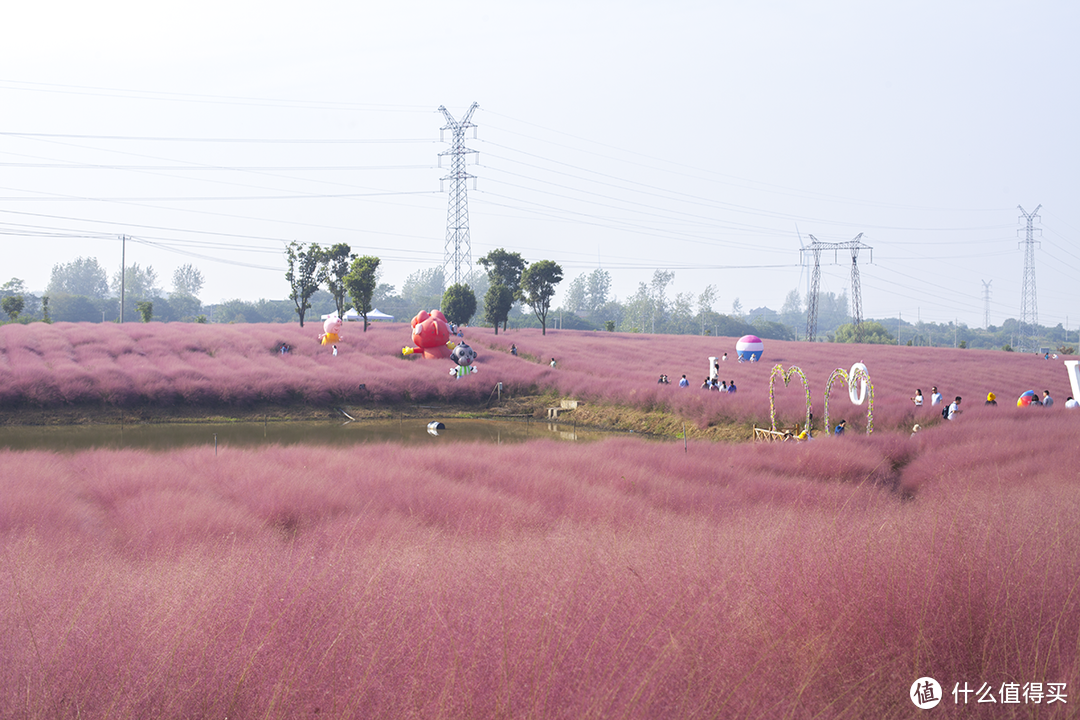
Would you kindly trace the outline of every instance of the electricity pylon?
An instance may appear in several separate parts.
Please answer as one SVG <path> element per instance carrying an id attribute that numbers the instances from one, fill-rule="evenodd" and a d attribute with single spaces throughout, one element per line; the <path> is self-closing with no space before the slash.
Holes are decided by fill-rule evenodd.
<path id="1" fill-rule="evenodd" d="M 806 338 L 807 342 L 813 342 L 816 334 L 817 326 L 818 302 L 820 275 L 820 262 L 821 250 L 820 243 L 811 235 L 811 243 L 809 247 L 801 247 L 801 254 L 810 251 L 813 255 L 813 268 L 808 277 Z"/>
<path id="2" fill-rule="evenodd" d="M 990 297 L 992 280 L 990 281 L 982 281 L 984 288 L 984 329 L 989 329 L 990 325 Z"/>
<path id="3" fill-rule="evenodd" d="M 1030 215 L 1020 206 L 1021 217 L 1026 220 L 1026 239 L 1022 241 L 1025 251 L 1025 260 L 1022 290 L 1020 320 L 1018 331 L 1018 343 L 1021 352 L 1034 352 L 1038 350 L 1037 343 L 1037 328 L 1038 322 L 1037 299 L 1034 259 L 1034 246 L 1039 241 L 1034 240 L 1034 222 L 1041 207 L 1041 203 Z"/>
<path id="4" fill-rule="evenodd" d="M 818 300 L 820 279 L 820 255 L 822 250 L 834 249 L 834 263 L 839 250 L 850 250 L 852 262 L 851 278 L 852 286 L 852 321 L 854 326 L 856 342 L 860 342 L 863 334 L 862 321 L 861 285 L 857 259 L 860 250 L 867 249 L 871 251 L 871 263 L 872 261 L 872 247 L 861 242 L 862 232 L 850 241 L 828 243 L 817 240 L 812 234 L 809 236 L 812 242 L 804 251 L 813 252 L 814 262 L 810 294 L 808 301 L 807 328 L 807 340 L 813 342 L 817 327 Z"/>
<path id="5" fill-rule="evenodd" d="M 466 172 L 466 154 L 478 152 L 465 147 L 465 130 L 477 127 L 469 121 L 479 105 L 474 102 L 460 121 L 455 120 L 444 106 L 438 107 L 448 122 L 440 131 L 452 130 L 453 136 L 450 149 L 439 154 L 441 167 L 441 157 L 449 155 L 452 159 L 450 173 L 440 180 L 451 180 L 449 196 L 443 271 L 448 285 L 461 283 L 468 284 L 472 278 L 471 246 L 468 217 L 467 180 L 474 177 Z"/>

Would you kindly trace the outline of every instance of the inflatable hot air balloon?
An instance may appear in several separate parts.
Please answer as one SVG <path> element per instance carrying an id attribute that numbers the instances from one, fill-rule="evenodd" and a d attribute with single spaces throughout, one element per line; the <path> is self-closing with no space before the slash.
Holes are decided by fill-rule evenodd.
<path id="1" fill-rule="evenodd" d="M 763 352 L 763 343 L 761 339 L 754 335 L 745 335 L 738 340 L 736 344 L 737 355 L 740 361 L 753 362 L 759 361 Z"/>

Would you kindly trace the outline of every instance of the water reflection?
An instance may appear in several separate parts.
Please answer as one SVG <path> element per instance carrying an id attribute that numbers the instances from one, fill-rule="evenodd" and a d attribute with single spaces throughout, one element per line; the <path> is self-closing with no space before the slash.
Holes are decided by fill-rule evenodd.
<path id="1" fill-rule="evenodd" d="M 76 451 L 94 448 L 133 448 L 159 450 L 196 446 L 254 447 L 270 444 L 309 444 L 338 446 L 365 443 L 437 444 L 471 442 L 498 444 L 523 442 L 532 439 L 547 438 L 565 441 L 587 441 L 605 437 L 605 433 L 579 429 L 571 425 L 546 422 L 443 418 L 436 420 L 445 426 L 433 432 L 428 429 L 432 419 L 366 420 L 340 422 L 313 421 L 295 422 L 246 422 L 224 423 L 51 426 L 21 426 L 0 428 L 0 449 Z"/>

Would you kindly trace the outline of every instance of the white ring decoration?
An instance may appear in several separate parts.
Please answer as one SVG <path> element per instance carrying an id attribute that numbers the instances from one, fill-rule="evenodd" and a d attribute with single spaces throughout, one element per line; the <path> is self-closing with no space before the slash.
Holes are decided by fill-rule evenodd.
<path id="1" fill-rule="evenodd" d="M 861 363 L 855 363 L 852 366 L 848 375 L 848 387 L 849 397 L 853 405 L 863 405 L 866 399 L 868 371 L 865 365 Z M 857 370 L 861 370 L 860 377 L 856 380 L 855 375 Z M 858 394 L 856 394 L 856 381 L 858 386 Z"/>

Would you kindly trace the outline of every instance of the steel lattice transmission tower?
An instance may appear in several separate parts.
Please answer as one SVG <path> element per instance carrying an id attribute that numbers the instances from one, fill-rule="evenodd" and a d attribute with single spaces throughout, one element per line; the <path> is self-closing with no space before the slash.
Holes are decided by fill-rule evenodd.
<path id="1" fill-rule="evenodd" d="M 814 260 L 810 294 L 808 301 L 807 324 L 807 340 L 813 342 L 817 329 L 818 300 L 820 281 L 820 257 L 822 250 L 834 249 L 834 262 L 836 253 L 841 250 L 850 250 L 852 262 L 851 276 L 852 292 L 852 320 L 855 331 L 856 342 L 861 341 L 863 331 L 862 324 L 861 284 L 857 261 L 860 250 L 866 249 L 871 251 L 871 263 L 872 261 L 872 247 L 860 242 L 863 234 L 861 233 L 850 241 L 831 243 L 821 242 L 810 234 L 811 242 L 809 247 L 802 250 L 812 252 Z"/>
<path id="2" fill-rule="evenodd" d="M 811 235 L 811 246 L 800 249 L 802 253 L 811 252 L 813 256 L 813 268 L 808 279 L 809 283 L 807 298 L 807 313 L 806 338 L 807 342 L 813 342 L 817 328 L 818 301 L 820 278 L 820 270 L 821 244 Z"/>
<path id="3" fill-rule="evenodd" d="M 1041 204 L 1029 215 L 1020 205 L 1021 218 L 1026 220 L 1026 236 L 1023 242 L 1025 250 L 1025 258 L 1021 302 L 1020 322 L 1018 330 L 1018 338 L 1021 352 L 1034 352 L 1038 350 L 1037 343 L 1037 329 L 1038 321 L 1037 298 L 1034 258 L 1034 249 L 1037 242 L 1034 238 L 1035 230 L 1033 226 L 1039 209 Z"/>
<path id="4" fill-rule="evenodd" d="M 444 106 L 438 107 L 448 122 L 440 131 L 450 130 L 453 134 L 450 149 L 439 154 L 441 168 L 441 157 L 451 156 L 451 170 L 441 181 L 451 180 L 449 196 L 443 271 L 447 284 L 470 284 L 472 277 L 471 244 L 469 228 L 467 193 L 467 180 L 474 177 L 466 172 L 466 155 L 478 152 L 465 147 L 465 130 L 477 127 L 469 121 L 479 106 L 474 102 L 460 121 L 455 120 Z"/>
<path id="5" fill-rule="evenodd" d="M 992 279 L 991 281 L 982 281 L 984 288 L 984 329 L 989 329 L 990 325 L 990 300 Z"/>

